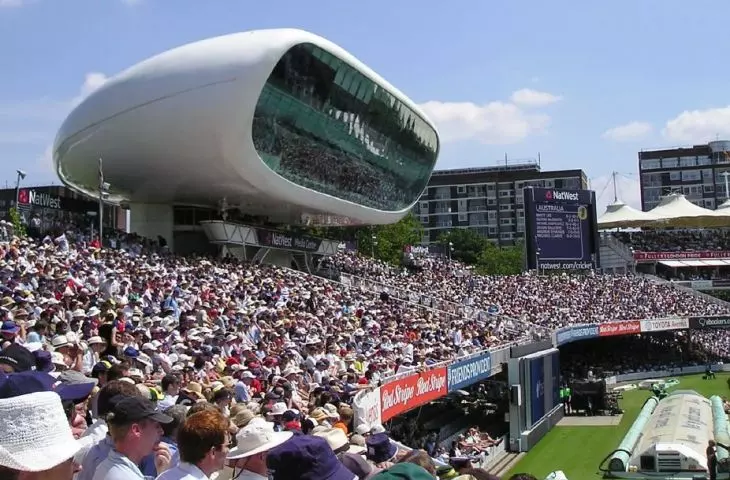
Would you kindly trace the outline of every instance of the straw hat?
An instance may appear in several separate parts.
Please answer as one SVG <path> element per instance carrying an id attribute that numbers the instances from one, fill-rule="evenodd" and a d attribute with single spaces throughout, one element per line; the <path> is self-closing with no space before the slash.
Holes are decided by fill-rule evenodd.
<path id="1" fill-rule="evenodd" d="M 314 435 L 325 439 L 329 445 L 336 454 L 348 452 L 349 453 L 358 454 L 364 452 L 367 448 L 360 446 L 350 444 L 347 436 L 343 430 L 339 428 L 331 428 L 324 431 L 314 433 Z"/>
<path id="2" fill-rule="evenodd" d="M 0 431 L 0 466 L 26 472 L 41 472 L 52 468 L 70 459 L 85 445 L 74 438 L 59 396 L 54 392 L 38 392 L 0 400 L 0 416 L 3 420 L 3 427 Z"/>
<path id="3" fill-rule="evenodd" d="M 292 432 L 275 432 L 273 423 L 267 422 L 256 422 L 240 430 L 236 436 L 236 446 L 230 450 L 227 456 L 229 460 L 244 458 L 267 451 L 287 441 L 293 436 Z"/>

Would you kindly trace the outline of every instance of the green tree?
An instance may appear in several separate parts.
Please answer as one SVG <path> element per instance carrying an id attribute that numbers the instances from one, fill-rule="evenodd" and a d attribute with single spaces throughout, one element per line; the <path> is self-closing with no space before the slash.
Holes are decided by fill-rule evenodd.
<path id="1" fill-rule="evenodd" d="M 409 212 L 404 218 L 393 224 L 358 228 L 356 236 L 360 253 L 369 256 L 374 254 L 375 258 L 394 264 L 400 264 L 405 246 L 419 244 L 422 238 L 423 228 L 421 224 L 415 216 Z"/>
<path id="2" fill-rule="evenodd" d="M 21 216 L 18 210 L 14 207 L 9 209 L 9 215 L 12 225 L 13 225 L 14 235 L 20 237 L 25 237 L 26 233 L 25 225 L 23 224 Z"/>
<path id="3" fill-rule="evenodd" d="M 500 247 L 489 241 L 487 245 L 479 255 L 476 268 L 477 273 L 484 275 L 515 275 L 521 273 L 524 267 L 524 245 L 520 243 L 514 246 L 508 246 Z"/>
<path id="4" fill-rule="evenodd" d="M 476 264 L 481 253 L 489 244 L 487 239 L 472 229 L 466 228 L 462 229 L 454 229 L 443 233 L 439 236 L 438 243 L 444 247 L 444 251 L 448 256 L 449 243 L 452 244 L 451 258 L 465 263 L 471 265 Z"/>

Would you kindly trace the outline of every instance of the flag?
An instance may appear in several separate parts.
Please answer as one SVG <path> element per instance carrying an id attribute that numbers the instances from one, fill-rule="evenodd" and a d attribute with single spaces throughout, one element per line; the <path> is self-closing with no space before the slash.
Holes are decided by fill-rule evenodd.
<path id="1" fill-rule="evenodd" d="M 99 188 L 101 190 L 103 190 L 104 179 L 102 163 L 102 159 L 100 156 L 98 163 L 98 168 Z"/>

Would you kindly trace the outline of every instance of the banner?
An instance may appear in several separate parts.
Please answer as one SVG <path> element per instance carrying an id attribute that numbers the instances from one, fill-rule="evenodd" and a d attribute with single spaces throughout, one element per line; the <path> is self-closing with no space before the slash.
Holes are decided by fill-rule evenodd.
<path id="1" fill-rule="evenodd" d="M 545 361 L 545 355 L 540 357 L 534 358 L 528 360 L 528 369 L 530 373 L 530 421 L 528 425 L 533 425 L 545 415 L 545 377 L 544 373 Z"/>
<path id="2" fill-rule="evenodd" d="M 288 232 L 281 232 L 257 228 L 256 231 L 258 242 L 262 246 L 290 250 L 304 251 L 309 252 L 314 252 L 318 251 L 322 242 L 322 239 L 295 234 Z"/>
<path id="3" fill-rule="evenodd" d="M 689 329 L 689 322 L 687 318 L 664 318 L 662 319 L 649 319 L 641 321 L 641 333 L 685 329 Z"/>
<path id="4" fill-rule="evenodd" d="M 372 389 L 363 390 L 357 393 L 353 399 L 352 405 L 354 413 L 354 429 L 361 425 L 365 425 L 369 428 L 382 424 L 381 417 L 381 398 L 380 387 Z"/>
<path id="5" fill-rule="evenodd" d="M 456 390 L 462 389 L 487 378 L 491 375 L 491 354 L 487 352 L 476 357 L 456 362 L 448 366 L 448 392 L 452 392 Z"/>
<path id="6" fill-rule="evenodd" d="M 730 328 L 730 316 L 724 315 L 718 316 L 707 316 L 689 317 L 689 328 L 692 329 L 719 328 Z"/>
<path id="7" fill-rule="evenodd" d="M 446 367 L 440 367 L 421 373 L 416 373 L 384 385 L 380 387 L 381 399 L 381 421 L 384 422 L 411 409 L 439 398 L 448 393 L 448 375 Z"/>
<path id="8" fill-rule="evenodd" d="M 687 251 L 683 252 L 634 252 L 633 254 L 634 260 L 641 261 L 670 260 L 697 259 L 707 259 L 730 258 L 730 251 Z"/>
<path id="9" fill-rule="evenodd" d="M 556 344 L 558 346 L 575 341 L 599 337 L 599 329 L 598 325 L 584 325 L 582 326 L 570 327 L 558 331 L 556 335 Z"/>
<path id="10" fill-rule="evenodd" d="M 632 320 L 630 321 L 618 321 L 610 322 L 599 325 L 599 337 L 625 335 L 636 334 L 641 333 L 641 321 L 637 320 Z"/>

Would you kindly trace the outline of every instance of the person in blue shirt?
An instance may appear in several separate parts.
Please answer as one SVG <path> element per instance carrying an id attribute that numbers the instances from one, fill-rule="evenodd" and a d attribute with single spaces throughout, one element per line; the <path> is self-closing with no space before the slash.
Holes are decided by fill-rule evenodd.
<path id="1" fill-rule="evenodd" d="M 162 425 L 163 434 L 160 440 L 168 445 L 171 455 L 170 468 L 176 467 L 180 462 L 180 455 L 176 440 L 178 431 L 181 428 L 185 421 L 187 409 L 182 405 L 173 405 L 162 412 L 173 419 L 172 423 Z M 144 476 L 156 477 L 158 474 L 155 464 L 155 454 L 153 453 L 143 459 L 140 465 L 140 469 Z"/>

